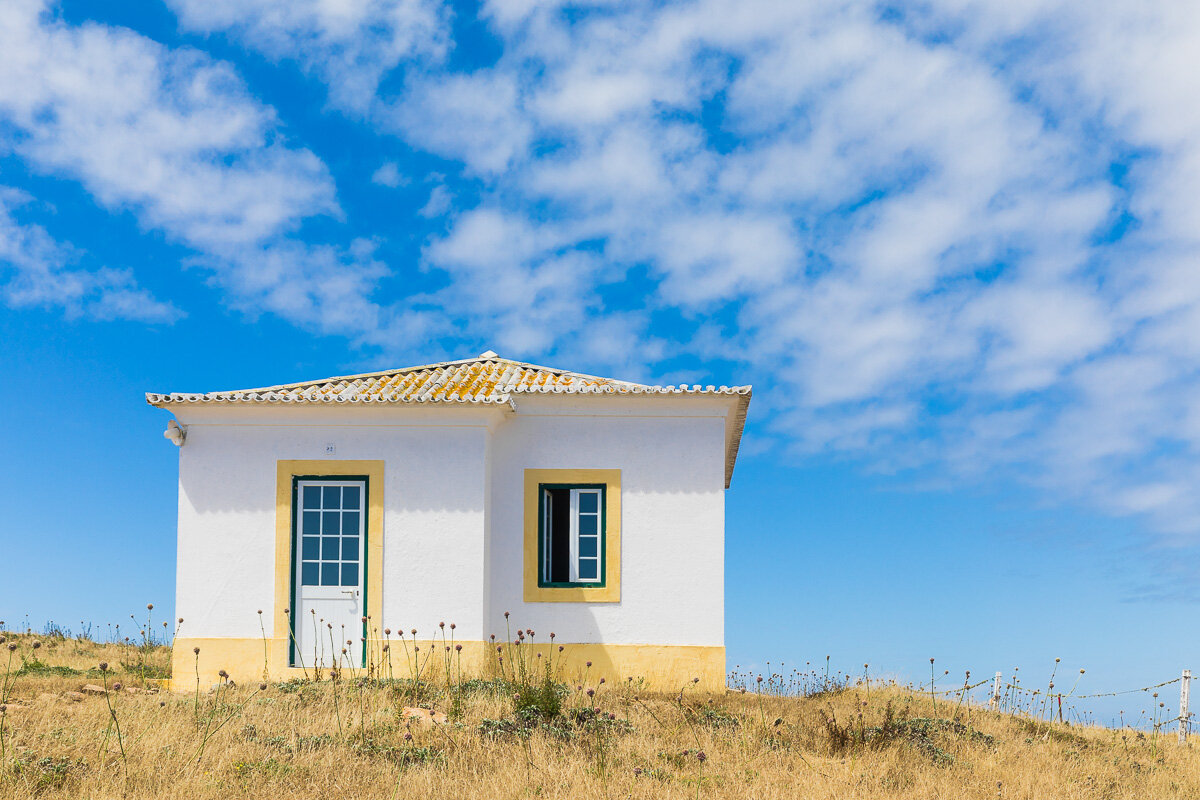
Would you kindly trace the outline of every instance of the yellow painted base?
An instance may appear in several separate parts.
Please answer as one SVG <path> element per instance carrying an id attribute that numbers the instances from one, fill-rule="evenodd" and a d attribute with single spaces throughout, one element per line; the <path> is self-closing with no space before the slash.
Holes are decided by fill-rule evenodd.
<path id="1" fill-rule="evenodd" d="M 675 691 L 699 678 L 698 687 L 710 691 L 722 691 L 726 684 L 724 647 L 576 643 L 562 645 L 564 651 L 558 652 L 558 645 L 520 645 L 527 663 L 541 665 L 552 657 L 556 679 L 569 683 L 594 685 L 602 676 L 608 685 L 633 681 L 648 690 Z M 233 681 L 243 684 L 313 676 L 314 670 L 286 665 L 287 641 L 267 637 L 265 652 L 263 638 L 178 638 L 173 647 L 171 689 L 182 692 L 193 691 L 198 683 L 204 691 L 220 680 L 219 672 L 224 669 Z M 357 667 L 347 671 L 359 676 L 368 672 L 381 677 L 409 678 L 416 672 L 433 681 L 445 680 L 448 655 L 451 679 L 496 675 L 500 667 L 495 645 L 478 641 L 461 641 L 454 643 L 421 641 L 415 654 L 410 639 L 407 649 L 400 639 L 369 641 L 368 668 Z M 504 659 L 509 670 L 520 656 L 513 645 L 505 645 Z M 462 644 L 462 650 L 445 651 L 447 644 Z"/>

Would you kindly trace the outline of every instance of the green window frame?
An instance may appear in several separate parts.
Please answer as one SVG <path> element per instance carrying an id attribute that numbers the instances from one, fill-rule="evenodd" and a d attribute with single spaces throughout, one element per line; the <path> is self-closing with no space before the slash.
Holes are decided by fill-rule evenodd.
<path id="1" fill-rule="evenodd" d="M 371 506 L 370 506 L 371 476 L 363 474 L 331 474 L 316 474 L 292 475 L 290 483 L 291 508 L 287 533 L 290 553 L 290 573 L 288 584 L 289 609 L 298 609 L 301 588 L 300 567 L 302 560 L 302 506 L 300 489 L 302 484 L 313 482 L 344 482 L 361 483 L 361 538 L 359 544 L 360 570 L 362 590 L 362 608 L 367 609 L 371 608 L 367 604 L 370 585 L 368 568 Z M 290 613 L 288 617 L 288 666 L 295 667 L 300 665 L 296 651 L 297 634 L 296 629 L 298 613 Z M 364 620 L 361 635 L 364 640 L 369 636 L 368 624 Z M 367 667 L 365 647 L 361 657 L 361 667 Z"/>
<path id="2" fill-rule="evenodd" d="M 599 483 L 575 484 L 539 483 L 538 488 L 538 588 L 605 587 L 607 578 L 606 548 L 607 544 L 607 485 Z"/>

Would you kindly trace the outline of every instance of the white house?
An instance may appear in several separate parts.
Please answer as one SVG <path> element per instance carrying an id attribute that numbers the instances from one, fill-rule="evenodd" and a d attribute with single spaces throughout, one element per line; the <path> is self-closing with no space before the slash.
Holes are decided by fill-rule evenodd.
<path id="1" fill-rule="evenodd" d="M 649 386 L 517 362 L 486 352 L 478 358 L 256 389 L 198 394 L 147 394 L 148 403 L 174 413 L 165 435 L 180 447 L 176 609 L 184 621 L 176 640 L 174 674 L 211 679 L 222 669 L 245 680 L 296 675 L 315 664 L 360 666 L 413 627 L 425 643 L 452 634 L 465 667 L 484 667 L 496 658 L 491 636 L 503 641 L 510 630 L 533 629 L 538 643 L 564 645 L 567 670 L 592 661 L 591 675 L 643 678 L 651 687 L 674 688 L 696 677 L 713 689 L 725 683 L 723 604 L 724 494 L 730 483 L 752 389 L 745 387 Z"/>

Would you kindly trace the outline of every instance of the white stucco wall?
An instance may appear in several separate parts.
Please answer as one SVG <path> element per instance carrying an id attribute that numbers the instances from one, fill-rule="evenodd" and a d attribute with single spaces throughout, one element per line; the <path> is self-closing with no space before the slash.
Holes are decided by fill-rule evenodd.
<path id="1" fill-rule="evenodd" d="M 491 546 L 490 633 L 505 634 L 503 611 L 510 611 L 516 627 L 534 629 L 542 640 L 552 631 L 563 642 L 723 646 L 725 402 L 670 401 L 654 398 L 602 403 L 592 399 L 571 402 L 560 397 L 521 401 L 517 415 L 496 430 L 493 438 Z M 523 533 L 523 471 L 527 468 L 601 468 L 622 470 L 621 599 L 618 603 L 523 603 L 521 544 Z"/>
<path id="2" fill-rule="evenodd" d="M 472 413 L 448 409 L 449 413 L 382 413 L 376 409 L 354 409 L 347 414 L 338 409 L 233 409 L 177 415 L 188 427 L 187 443 L 181 448 L 176 612 L 186 620 L 180 634 L 189 637 L 260 637 L 257 610 L 261 608 L 269 621 L 274 611 L 276 461 L 288 459 L 346 460 L 379 459 L 385 461 L 383 625 L 431 632 L 438 621 L 455 621 L 460 638 L 484 638 L 485 570 L 484 530 L 485 454 L 489 423 L 494 423 L 496 413 Z M 336 454 L 325 455 L 326 443 L 336 444 Z"/>
<path id="3" fill-rule="evenodd" d="M 189 430 L 180 458 L 177 613 L 185 619 L 182 637 L 259 637 L 258 608 L 271 620 L 274 612 L 276 461 L 286 459 L 379 459 L 385 461 L 383 626 L 432 632 L 438 621 L 456 622 L 458 639 L 484 639 L 505 634 L 503 611 L 511 611 L 514 626 L 556 633 L 560 642 L 723 646 L 724 498 L 725 424 L 730 401 L 718 398 L 555 398 L 521 398 L 516 410 L 463 407 L 194 407 L 176 413 Z M 523 475 L 524 468 L 613 468 L 622 470 L 622 583 L 620 603 L 524 603 L 522 599 Z M 337 446 L 334 455 L 324 453 L 328 442 Z"/>

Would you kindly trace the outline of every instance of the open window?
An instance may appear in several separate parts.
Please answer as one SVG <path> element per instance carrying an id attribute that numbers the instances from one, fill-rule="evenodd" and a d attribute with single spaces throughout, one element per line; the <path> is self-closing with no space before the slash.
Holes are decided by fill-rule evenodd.
<path id="1" fill-rule="evenodd" d="M 539 484 L 539 587 L 571 586 L 603 586 L 605 582 L 606 485 L 601 484 Z"/>
<path id="2" fill-rule="evenodd" d="M 619 603 L 621 599 L 622 482 L 620 469 L 594 468 L 525 468 L 523 484 L 523 599 L 527 602 L 550 603 Z"/>

